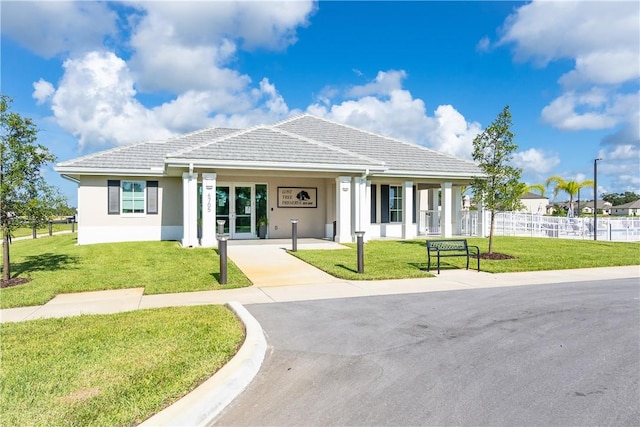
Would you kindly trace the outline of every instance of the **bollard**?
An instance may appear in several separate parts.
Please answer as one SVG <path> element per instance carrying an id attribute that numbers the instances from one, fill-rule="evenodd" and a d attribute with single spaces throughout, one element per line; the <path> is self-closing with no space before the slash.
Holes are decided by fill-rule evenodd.
<path id="1" fill-rule="evenodd" d="M 227 220 L 217 220 L 218 228 L 218 234 L 220 235 L 224 234 L 224 225 L 226 221 Z"/>
<path id="2" fill-rule="evenodd" d="M 51 220 L 49 223 L 49 236 L 52 236 L 53 232 L 53 224 Z"/>
<path id="3" fill-rule="evenodd" d="M 72 220 L 71 225 L 71 232 L 74 233 L 75 231 L 75 220 Z"/>
<path id="4" fill-rule="evenodd" d="M 355 233 L 357 237 L 357 269 L 359 274 L 365 273 L 364 272 L 364 258 L 363 241 L 363 237 L 365 233 L 364 231 L 356 231 Z"/>
<path id="5" fill-rule="evenodd" d="M 32 235 L 33 239 L 36 239 L 37 237 L 37 230 L 36 226 L 33 226 L 32 229 Z"/>
<path id="6" fill-rule="evenodd" d="M 220 272 L 219 283 L 222 285 L 227 284 L 227 241 L 229 237 L 228 235 L 218 234 L 217 238 L 219 243 L 218 246 L 218 250 L 220 261 Z"/>
<path id="7" fill-rule="evenodd" d="M 296 252 L 297 250 L 297 227 L 298 219 L 291 219 L 292 227 L 292 252 Z"/>

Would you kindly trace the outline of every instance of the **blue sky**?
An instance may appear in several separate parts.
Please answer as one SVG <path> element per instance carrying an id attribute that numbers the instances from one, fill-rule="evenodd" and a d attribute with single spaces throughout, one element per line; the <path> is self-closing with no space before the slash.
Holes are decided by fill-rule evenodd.
<path id="1" fill-rule="evenodd" d="M 385 2 L 301 1 L 181 2 L 159 1 L 125 2 L 58 2 L 2 1 L 1 91 L 14 99 L 13 110 L 34 119 L 40 128 L 39 141 L 50 148 L 60 161 L 146 139 L 161 138 L 210 126 L 243 127 L 274 122 L 304 112 L 415 143 L 464 158 L 470 158 L 473 138 L 493 121 L 506 104 L 510 106 L 518 151 L 512 162 L 523 169 L 523 180 L 530 184 L 543 183 L 551 174 L 578 181 L 593 178 L 593 159 L 599 156 L 598 192 L 640 191 L 640 4 L 636 2 L 556 1 L 531 2 L 435 1 Z M 50 169 L 45 172 L 48 181 L 60 188 L 74 206 L 76 202 L 75 186 Z M 581 198 L 593 198 L 592 189 L 584 189 Z"/>

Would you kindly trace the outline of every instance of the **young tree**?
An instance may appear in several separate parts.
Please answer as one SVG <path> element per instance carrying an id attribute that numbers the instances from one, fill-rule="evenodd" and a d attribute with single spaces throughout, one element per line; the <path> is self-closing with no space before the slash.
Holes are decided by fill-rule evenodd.
<path id="1" fill-rule="evenodd" d="M 525 184 L 519 182 L 522 170 L 509 165 L 517 146 L 513 141 L 514 135 L 510 130 L 512 125 L 510 110 L 508 104 L 492 123 L 480 134 L 473 139 L 473 158 L 478 164 L 485 176 L 473 179 L 474 198 L 481 202 L 490 212 L 489 254 L 493 254 L 493 240 L 496 212 L 517 210 L 521 208 L 520 196 L 525 192 Z"/>
<path id="2" fill-rule="evenodd" d="M 566 192 L 570 196 L 569 204 L 568 217 L 574 217 L 574 198 L 579 192 L 582 188 L 595 185 L 593 180 L 586 180 L 582 182 L 572 181 L 567 181 L 559 176 L 555 175 L 548 178 L 546 182 L 546 187 L 554 183 L 554 199 L 560 191 Z"/>
<path id="3" fill-rule="evenodd" d="M 3 280 L 8 280 L 10 276 L 10 244 L 13 231 L 17 228 L 26 224 L 40 224 L 44 219 L 48 219 L 59 198 L 53 188 L 47 185 L 41 174 L 41 168 L 56 159 L 46 147 L 36 143 L 37 137 L 37 129 L 32 120 L 10 111 L 11 98 L 0 94 L 0 227 L 3 239 Z"/>

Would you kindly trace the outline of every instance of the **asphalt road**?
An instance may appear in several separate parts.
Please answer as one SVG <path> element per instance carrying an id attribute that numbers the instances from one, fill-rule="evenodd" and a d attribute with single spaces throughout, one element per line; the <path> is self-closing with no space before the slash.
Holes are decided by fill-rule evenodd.
<path id="1" fill-rule="evenodd" d="M 640 284 L 635 280 L 616 280 L 607 282 L 573 283 L 403 295 L 255 305 L 246 306 L 263 326 L 272 348 L 253 384 L 218 417 L 216 425 L 375 426 L 383 425 L 460 426 L 640 426 Z"/>

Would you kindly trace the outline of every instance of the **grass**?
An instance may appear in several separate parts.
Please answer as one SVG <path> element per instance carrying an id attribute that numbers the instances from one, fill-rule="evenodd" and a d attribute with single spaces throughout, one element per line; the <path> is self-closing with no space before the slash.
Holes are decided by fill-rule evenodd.
<path id="1" fill-rule="evenodd" d="M 244 338 L 244 328 L 231 311 L 224 306 L 202 306 L 146 310 L 110 315 L 96 315 L 0 324 L 2 360 L 0 371 L 0 426 L 113 426 L 136 425 L 177 400 L 221 368 L 235 353 Z"/>
<path id="2" fill-rule="evenodd" d="M 636 243 L 536 238 L 503 237 L 499 236 L 494 238 L 494 252 L 504 253 L 516 257 L 509 260 L 481 260 L 481 271 L 493 273 L 566 269 L 632 265 L 640 265 L 640 245 Z M 346 244 L 351 248 L 344 250 L 300 250 L 292 254 L 312 265 L 336 277 L 351 280 L 372 280 L 432 277 L 433 275 L 426 272 L 427 262 L 425 239 L 401 241 L 369 241 L 364 246 L 364 259 L 365 273 L 357 274 L 357 253 L 355 244 Z M 465 268 L 466 258 L 454 257 L 441 259 L 441 269 Z M 479 246 L 482 254 L 488 252 L 488 238 L 468 238 L 469 244 Z M 472 258 L 470 268 L 476 262 Z M 432 273 L 435 267 L 432 259 Z"/>
<path id="3" fill-rule="evenodd" d="M 146 294 L 156 294 L 236 288 L 252 285 L 249 280 L 229 259 L 226 285 L 219 285 L 219 258 L 216 250 L 209 248 L 183 249 L 177 242 L 140 242 L 85 245 L 77 246 L 75 234 L 63 234 L 46 238 L 15 241 L 10 247 L 12 276 L 27 277 L 33 279 L 29 283 L 0 290 L 0 308 L 39 305 L 45 303 L 58 294 L 88 291 L 144 287 Z"/>

